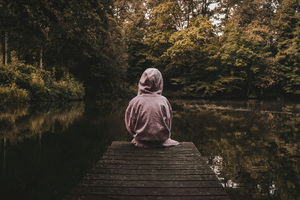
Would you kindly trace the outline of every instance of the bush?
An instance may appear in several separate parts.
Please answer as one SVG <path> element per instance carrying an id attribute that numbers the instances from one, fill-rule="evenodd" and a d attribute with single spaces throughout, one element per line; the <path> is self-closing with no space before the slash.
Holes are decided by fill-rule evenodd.
<path id="1" fill-rule="evenodd" d="M 49 71 L 39 69 L 32 66 L 30 66 L 19 62 L 7 65 L 0 64 L 0 94 L 1 100 L 0 104 L 10 102 L 20 102 L 33 100 L 34 101 L 64 101 L 79 100 L 84 98 L 85 94 L 85 90 L 83 84 L 79 82 L 71 75 L 67 72 L 58 80 L 56 80 L 54 72 L 53 73 Z"/>
<path id="2" fill-rule="evenodd" d="M 1 103 L 9 104 L 10 103 L 14 103 L 25 102 L 30 100 L 29 93 L 27 90 L 18 88 L 15 83 L 10 86 L 4 86 L 0 85 L 0 95 Z"/>
<path id="3" fill-rule="evenodd" d="M 49 95 L 52 100 L 59 99 L 64 101 L 75 100 L 83 99 L 85 95 L 85 90 L 82 83 L 79 82 L 75 80 L 75 78 L 70 75 L 70 74 L 66 72 L 62 78 L 58 81 L 48 82 L 48 84 L 46 84 L 47 90 Z"/>

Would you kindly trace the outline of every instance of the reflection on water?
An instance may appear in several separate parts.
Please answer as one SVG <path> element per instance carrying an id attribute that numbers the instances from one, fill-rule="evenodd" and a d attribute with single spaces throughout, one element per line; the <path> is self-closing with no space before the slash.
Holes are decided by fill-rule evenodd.
<path id="1" fill-rule="evenodd" d="M 210 164 L 228 192 L 232 199 L 279 199 L 288 200 L 297 199 L 300 195 L 299 177 L 300 165 L 299 143 L 300 141 L 300 104 L 285 105 L 277 103 L 250 102 L 210 102 L 212 101 L 187 102 L 173 101 L 174 116 L 173 131 L 174 138 L 183 141 L 193 141 L 203 155 L 207 157 Z"/>
<path id="2" fill-rule="evenodd" d="M 7 140 L 11 141 L 9 143 L 14 143 L 22 141 L 26 138 L 31 138 L 44 132 L 48 131 L 55 132 L 55 124 L 58 123 L 62 126 L 60 130 L 67 130 L 70 124 L 74 123 L 77 119 L 81 117 L 84 110 L 84 102 L 73 102 L 73 103 L 62 105 L 57 104 L 41 105 L 30 109 L 29 104 L 23 104 L 16 107 L 3 109 L 0 113 L 1 129 L 0 139 Z"/>
<path id="3" fill-rule="evenodd" d="M 120 120 L 121 114 L 124 110 L 118 108 L 125 107 L 119 103 L 103 102 L 83 103 L 85 102 L 74 102 L 63 104 L 48 104 L 31 106 L 24 104 L 17 107 L 9 108 L 2 108 L 0 112 L 0 199 L 61 199 L 66 192 L 83 177 L 87 169 L 91 168 L 104 152 L 115 136 L 123 132 Z"/>
<path id="4" fill-rule="evenodd" d="M 286 104 L 277 102 L 235 101 L 171 101 L 174 113 L 172 138 L 181 141 L 192 141 L 206 158 L 224 186 L 232 199 L 271 199 L 296 200 L 300 195 L 299 177 L 300 157 L 299 151 L 300 137 L 300 104 Z M 66 192 L 82 178 L 85 173 L 103 154 L 112 140 L 125 140 L 130 141 L 131 137 L 126 131 L 124 120 L 124 114 L 129 100 L 125 100 L 121 102 L 77 102 L 62 104 L 28 105 L 24 104 L 13 108 L 1 108 L 0 113 L 0 199 L 61 199 Z"/>

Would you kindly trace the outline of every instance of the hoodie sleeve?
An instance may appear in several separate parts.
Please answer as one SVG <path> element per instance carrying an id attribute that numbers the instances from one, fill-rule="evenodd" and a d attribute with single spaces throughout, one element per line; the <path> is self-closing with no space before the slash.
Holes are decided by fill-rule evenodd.
<path id="1" fill-rule="evenodd" d="M 162 109 L 162 114 L 164 121 L 164 123 L 169 132 L 169 137 L 171 136 L 171 132 L 172 120 L 173 115 L 171 106 L 167 99 L 165 98 L 164 98 L 165 100 L 164 104 L 161 109 Z"/>
<path id="2" fill-rule="evenodd" d="M 128 106 L 126 110 L 125 117 L 125 121 L 126 127 L 128 131 L 131 135 L 135 135 L 134 128 L 136 121 L 136 115 L 134 110 L 133 101 L 131 101 Z"/>
<path id="3" fill-rule="evenodd" d="M 171 130 L 172 124 L 173 115 L 172 108 L 168 100 L 167 99 L 168 110 L 169 108 L 170 117 L 168 119 L 168 123 L 167 123 L 169 127 L 170 131 Z"/>

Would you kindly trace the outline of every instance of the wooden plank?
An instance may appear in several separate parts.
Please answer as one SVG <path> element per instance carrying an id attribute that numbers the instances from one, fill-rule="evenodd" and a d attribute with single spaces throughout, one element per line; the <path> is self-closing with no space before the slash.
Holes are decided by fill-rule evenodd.
<path id="1" fill-rule="evenodd" d="M 179 187 L 184 188 L 184 187 L 193 188 L 201 188 L 214 187 L 212 188 L 222 187 L 218 182 L 214 181 L 198 181 L 200 180 L 192 181 L 181 181 L 183 180 L 177 181 L 160 181 L 156 180 L 152 181 L 146 180 L 148 181 L 134 181 L 130 182 L 130 187 L 142 187 L 147 188 L 160 187 L 158 188 L 164 187 L 166 188 L 171 187 L 175 188 Z M 110 180 L 100 180 L 86 179 L 81 183 L 80 182 L 79 186 L 86 186 L 111 187 L 128 187 L 128 181 L 124 181 L 118 180 L 120 181 Z"/>
<path id="2" fill-rule="evenodd" d="M 140 195 L 147 196 L 161 196 L 159 197 L 167 196 L 171 196 L 169 195 L 175 196 L 179 195 L 184 196 L 215 196 L 226 195 L 226 193 L 223 188 L 142 188 L 144 187 L 138 188 L 126 188 L 122 187 L 118 188 L 96 187 L 85 187 L 81 186 L 83 187 L 78 187 L 78 189 L 72 194 L 85 194 L 106 195 L 112 195 L 117 194 L 121 196 L 142 196 Z"/>
<path id="3" fill-rule="evenodd" d="M 174 152 L 178 152 L 178 149 L 174 147 L 168 147 L 170 148 L 174 148 L 174 149 L 169 151 L 163 150 L 163 151 L 161 150 L 151 151 L 147 149 L 148 150 L 144 150 L 140 151 L 131 149 L 120 151 L 119 151 L 116 149 L 111 149 L 107 150 L 106 154 L 110 153 L 121 154 L 119 155 L 126 154 L 139 155 L 150 156 L 157 155 L 157 156 L 162 154 L 167 156 L 168 155 L 177 155 L 175 154 L 171 154 Z M 186 150 L 182 149 L 181 154 L 182 155 L 190 154 L 197 155 L 198 155 L 198 153 L 190 150 Z"/>
<path id="4" fill-rule="evenodd" d="M 164 153 L 169 152 L 178 151 L 178 149 L 183 152 L 198 152 L 197 148 L 192 144 L 194 143 L 186 142 L 180 143 L 180 145 L 171 147 L 150 148 L 137 148 L 134 146 L 130 144 L 127 143 L 129 142 L 113 142 L 109 149 L 107 150 L 113 150 L 117 152 L 119 151 L 122 152 L 134 151 L 141 152 L 151 152 L 152 154 L 159 153 Z"/>
<path id="5" fill-rule="evenodd" d="M 114 157 L 114 158 L 107 156 L 106 156 L 102 158 L 102 160 L 109 161 L 127 161 L 125 162 L 145 161 L 149 162 L 156 161 L 167 161 L 179 163 L 183 161 L 183 162 L 192 161 L 199 161 L 204 164 L 206 165 L 207 164 L 204 160 L 199 157 L 178 157 L 173 157 L 175 158 L 169 157 L 164 158 L 162 157 L 128 157 L 128 156 L 124 158 L 120 157 Z"/>
<path id="6" fill-rule="evenodd" d="M 114 174 L 125 175 L 127 174 L 140 175 L 156 174 L 161 175 L 170 175 L 174 174 L 179 175 L 189 175 L 206 174 L 215 175 L 213 171 L 209 169 L 190 170 L 180 169 L 172 169 L 174 170 L 166 169 L 168 170 L 162 169 L 121 169 L 101 168 L 94 168 L 88 173 L 95 174 Z"/>
<path id="7" fill-rule="evenodd" d="M 117 180 L 115 181 L 122 180 L 132 181 L 145 180 L 149 180 L 170 181 L 183 180 L 181 181 L 192 180 L 213 180 L 217 181 L 217 179 L 215 175 L 198 174 L 194 175 L 185 175 L 187 174 L 179 175 L 168 175 L 164 174 L 160 175 L 155 174 L 145 175 L 136 175 L 128 174 L 124 175 L 106 174 L 92 174 L 88 173 L 85 177 L 86 179 L 111 180 Z"/>
<path id="8" fill-rule="evenodd" d="M 65 200 L 106 200 L 110 199 L 117 200 L 156 200 L 160 199 L 165 200 L 229 200 L 231 199 L 227 196 L 179 196 L 181 195 L 173 196 L 165 196 L 161 198 L 156 196 L 128 196 L 108 195 L 99 195 L 91 194 L 88 194 L 84 195 L 79 195 L 75 197 L 72 195 L 70 195 L 66 196 Z"/>
<path id="9" fill-rule="evenodd" d="M 174 169 L 181 170 L 186 170 L 184 169 L 191 170 L 206 169 L 211 170 L 211 168 L 207 165 L 188 165 L 188 166 L 184 164 L 169 165 L 163 164 L 165 165 L 128 165 L 110 164 L 101 164 L 99 163 L 95 165 L 95 168 L 99 168 L 120 169 L 126 169 L 130 170 L 137 169 L 145 170 L 150 169 L 171 170 L 176 170 Z"/>
<path id="10" fill-rule="evenodd" d="M 99 161 L 99 164 L 108 164 L 125 165 L 163 165 L 197 165 L 195 164 L 201 165 L 205 165 L 207 164 L 203 162 L 200 160 L 195 160 L 197 159 L 189 161 L 187 160 L 180 160 L 176 161 L 168 160 L 148 160 L 150 161 L 144 160 L 134 160 L 130 161 L 126 160 L 103 160 Z"/>
<path id="11" fill-rule="evenodd" d="M 226 192 L 209 166 L 206 159 L 202 157 L 196 147 L 190 142 L 184 142 L 177 146 L 165 148 L 139 148 L 135 147 L 128 142 L 123 142 L 117 141 L 112 143 L 99 162 L 88 172 L 84 178 L 78 185 L 74 187 L 70 194 L 65 197 L 65 199 L 204 199 L 229 200 Z"/>
<path id="12" fill-rule="evenodd" d="M 107 159 L 115 159 L 134 160 L 147 160 L 151 159 L 166 160 L 175 160 L 190 159 L 194 159 L 196 158 L 202 160 L 206 160 L 200 155 L 194 154 L 188 153 L 190 154 L 186 154 L 174 155 L 168 154 L 161 156 L 163 155 L 146 155 L 140 154 L 144 156 L 137 155 L 136 153 L 129 154 L 115 153 L 106 153 L 102 158 L 102 160 Z"/>

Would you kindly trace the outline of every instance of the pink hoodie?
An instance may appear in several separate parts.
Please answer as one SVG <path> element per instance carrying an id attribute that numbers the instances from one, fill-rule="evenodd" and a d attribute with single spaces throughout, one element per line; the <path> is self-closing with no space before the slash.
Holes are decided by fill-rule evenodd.
<path id="1" fill-rule="evenodd" d="M 163 79 L 160 71 L 154 68 L 148 68 L 142 75 L 139 82 L 138 95 L 130 101 L 126 111 L 125 117 L 125 121 L 126 127 L 129 132 L 135 138 L 131 141 L 135 146 L 142 147 L 172 146 L 180 144 L 176 141 L 170 139 L 171 133 L 172 116 L 172 112 L 171 105 L 165 97 L 161 95 L 163 88 Z"/>

